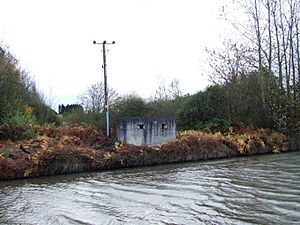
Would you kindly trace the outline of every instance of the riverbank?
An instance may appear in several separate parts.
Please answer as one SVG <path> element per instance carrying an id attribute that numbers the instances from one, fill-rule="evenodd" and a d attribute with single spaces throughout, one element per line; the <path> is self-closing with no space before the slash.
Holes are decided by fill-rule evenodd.
<path id="1" fill-rule="evenodd" d="M 74 127 L 53 127 L 35 128 L 38 133 L 37 137 L 31 140 L 12 142 L 8 141 L 0 143 L 0 180 L 25 178 L 70 173 L 90 171 L 98 171 L 123 168 L 156 165 L 162 164 L 215 159 L 271 153 L 279 153 L 289 151 L 288 139 L 282 134 L 277 132 L 263 129 L 257 130 L 249 128 L 237 129 L 231 127 L 226 134 L 216 133 L 209 133 L 193 131 L 187 131 L 178 133 L 175 141 L 168 142 L 156 147 L 142 146 L 136 146 L 118 142 L 114 142 L 110 139 L 105 138 L 101 131 L 91 127 L 76 126 Z"/>

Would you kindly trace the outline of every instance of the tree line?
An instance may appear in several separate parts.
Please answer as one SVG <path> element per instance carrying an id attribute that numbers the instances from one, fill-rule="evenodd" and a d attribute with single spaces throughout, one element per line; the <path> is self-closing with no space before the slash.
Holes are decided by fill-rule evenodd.
<path id="1" fill-rule="evenodd" d="M 174 79 L 168 84 L 161 80 L 153 98 L 145 99 L 136 94 L 131 94 L 120 96 L 118 94 L 113 88 L 109 88 L 108 95 L 109 104 L 110 124 L 115 125 L 118 118 L 162 116 L 176 117 L 178 112 L 182 105 L 184 97 L 180 88 L 179 80 Z M 78 96 L 78 104 L 64 106 L 59 104 L 59 110 L 61 113 L 63 108 L 68 109 L 66 108 L 73 109 L 70 111 L 65 111 L 64 116 L 65 122 L 76 123 L 85 123 L 105 127 L 104 98 L 104 86 L 102 82 L 97 82 L 97 83 L 90 85 L 85 92 Z"/>

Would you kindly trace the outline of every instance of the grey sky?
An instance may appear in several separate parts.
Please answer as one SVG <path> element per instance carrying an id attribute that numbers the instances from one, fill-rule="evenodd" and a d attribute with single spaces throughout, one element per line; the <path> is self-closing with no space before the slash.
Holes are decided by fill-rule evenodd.
<path id="1" fill-rule="evenodd" d="M 208 85 L 207 76 L 203 76 L 207 68 L 205 61 L 205 47 L 213 48 L 222 42 L 227 31 L 224 22 L 218 18 L 224 1 L 216 0 L 205 1 L 201 0 L 99 0 L 26 0 L 0 0 L 1 7 L 0 22 L 0 39 L 9 46 L 11 51 L 20 61 L 21 67 L 26 69 L 35 79 L 40 90 L 53 99 L 53 104 L 71 104 L 76 102 L 76 97 L 86 90 L 88 86 L 103 79 L 101 46 L 92 44 L 93 39 L 99 42 L 106 41 L 117 41 L 115 45 L 109 47 L 109 51 L 107 57 L 109 86 L 113 88 L 120 94 L 128 94 L 134 92 L 144 97 L 154 96 L 160 78 L 168 83 L 174 78 L 178 79 L 185 93 L 194 93 Z"/>

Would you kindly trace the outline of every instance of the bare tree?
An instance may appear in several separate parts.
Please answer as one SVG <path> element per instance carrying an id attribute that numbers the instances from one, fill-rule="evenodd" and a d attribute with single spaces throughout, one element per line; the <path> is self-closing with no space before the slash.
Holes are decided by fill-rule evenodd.
<path id="1" fill-rule="evenodd" d="M 84 107 L 85 111 L 90 112 L 97 114 L 101 113 L 104 109 L 104 102 L 105 104 L 104 95 L 104 85 L 102 82 L 98 82 L 94 84 L 88 87 L 88 88 L 85 92 L 78 97 L 80 104 Z M 108 90 L 108 100 L 109 104 L 113 104 L 117 98 L 118 96 L 115 90 L 114 90 L 110 88 Z"/>
<path id="2" fill-rule="evenodd" d="M 299 34 L 300 0 L 250 0 L 246 1 L 240 0 L 236 0 L 234 4 L 240 6 L 240 9 L 244 11 L 247 19 L 242 23 L 234 22 L 234 25 L 242 36 L 238 36 L 240 42 L 252 49 L 254 53 L 254 60 L 258 68 L 260 79 L 259 85 L 261 86 L 260 94 L 268 113 L 274 116 L 275 120 L 280 121 L 284 118 L 286 125 L 286 121 L 293 121 L 289 119 L 291 114 L 295 114 L 292 107 L 299 104 L 300 88 L 300 77 Z M 215 64 L 214 70 L 219 76 L 219 80 L 232 79 L 238 74 L 232 75 L 229 70 L 224 69 L 224 64 L 229 57 L 225 55 L 224 59 L 215 54 L 210 64 Z M 218 65 L 217 61 L 221 59 L 223 63 Z"/>
<path id="3" fill-rule="evenodd" d="M 165 101 L 169 100 L 173 100 L 181 96 L 182 96 L 182 92 L 180 88 L 180 85 L 179 80 L 175 79 L 173 79 L 169 85 L 166 85 L 165 81 L 162 79 L 160 79 L 158 88 L 156 91 L 155 96 L 155 100 L 165 100 Z"/>
<path id="4" fill-rule="evenodd" d="M 248 17 L 248 23 L 238 25 L 236 22 L 234 26 L 238 29 L 244 40 L 241 42 L 249 43 L 253 49 L 255 49 L 257 53 L 256 57 L 259 73 L 262 79 L 261 81 L 262 87 L 262 95 L 267 94 L 269 87 L 264 78 L 266 75 L 278 78 L 278 88 L 281 93 L 285 93 L 288 98 L 291 97 L 296 101 L 299 90 L 296 88 L 300 78 L 299 45 L 299 28 L 300 0 L 251 0 L 247 1 L 239 0 L 238 3 L 245 12 L 246 17 Z"/>
<path id="5" fill-rule="evenodd" d="M 296 43 L 297 42 L 296 46 L 297 45 L 296 49 L 298 62 L 298 86 L 299 86 L 300 80 L 300 50 L 299 41 L 300 43 L 299 38 L 299 21 L 300 19 L 298 18 L 297 17 L 296 26 L 296 41 L 297 39 Z M 298 93 L 298 101 L 299 99 L 300 93 Z M 300 87 L 298 87 L 299 90 Z M 300 92 L 300 90 L 297 91 Z M 299 12 L 300 14 L 300 9 Z"/>
<path id="6" fill-rule="evenodd" d="M 230 83 L 234 81 L 238 78 L 242 76 L 247 72 L 259 69 L 256 64 L 255 53 L 255 49 L 249 47 L 242 44 L 235 43 L 231 40 L 226 40 L 224 44 L 223 48 L 208 50 L 210 49 L 206 49 L 208 56 L 208 63 L 212 70 L 209 75 L 211 83 L 218 84 L 226 84 Z"/>
<path id="7" fill-rule="evenodd" d="M 276 44 L 276 48 L 277 58 L 278 68 L 279 88 L 282 94 L 284 92 L 283 81 L 283 77 L 282 62 L 281 47 L 279 30 L 278 26 L 279 27 L 277 17 L 278 6 L 278 2 L 276 1 L 275 0 L 272 9 L 273 21 L 273 25 L 275 29 Z"/>

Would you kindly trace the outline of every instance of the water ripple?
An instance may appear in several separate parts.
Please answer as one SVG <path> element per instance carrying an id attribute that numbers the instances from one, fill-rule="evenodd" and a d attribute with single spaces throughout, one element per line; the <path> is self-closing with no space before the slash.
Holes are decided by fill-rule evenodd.
<path id="1" fill-rule="evenodd" d="M 286 154 L 259 156 L 193 163 L 188 163 L 94 173 L 50 177 L 18 181 L 0 182 L 0 224 L 139 224 L 300 224 L 300 152 Z"/>

